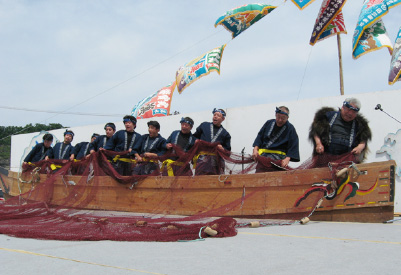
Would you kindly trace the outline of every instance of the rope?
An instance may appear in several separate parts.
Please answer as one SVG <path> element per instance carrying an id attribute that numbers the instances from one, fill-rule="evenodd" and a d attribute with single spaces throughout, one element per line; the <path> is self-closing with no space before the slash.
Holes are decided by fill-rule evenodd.
<path id="1" fill-rule="evenodd" d="M 200 228 L 199 234 L 199 238 L 194 240 L 178 240 L 178 242 L 188 242 L 199 241 L 203 241 L 206 239 L 202 237 L 201 234 L 203 229 L 207 227 L 208 226 L 204 226 Z"/>
<path id="2" fill-rule="evenodd" d="M 385 223 L 391 223 L 395 221 L 401 220 L 401 218 L 396 218 L 398 219 L 394 219 L 383 222 Z"/>
<path id="3" fill-rule="evenodd" d="M 147 68 L 140 72 L 125 80 L 120 82 L 113 86 L 104 90 L 97 94 L 68 108 L 62 111 L 56 113 L 56 114 L 41 121 L 38 123 L 42 123 L 47 121 L 61 114 L 68 114 L 68 111 L 89 101 L 114 89 L 130 81 L 131 80 L 136 78 L 149 71 L 170 60 L 188 50 L 194 47 L 204 41 L 214 36 L 223 31 L 223 29 L 217 31 L 210 35 L 205 37 L 186 48 L 161 61 L 158 63 Z M 33 125 L 31 126 L 25 127 L 19 131 L 12 133 L 12 134 L 1 139 L 0 140 L 7 138 L 20 133 L 27 129 L 28 129 L 34 126 Z"/>
<path id="4" fill-rule="evenodd" d="M 16 110 L 21 111 L 38 112 L 49 113 L 74 115 L 89 116 L 116 117 L 121 117 L 125 115 L 123 114 L 112 114 L 96 113 L 92 113 L 72 112 L 65 112 L 46 110 L 33 109 L 25 108 L 21 108 L 5 106 L 0 105 L 0 109 Z"/>
<path id="5" fill-rule="evenodd" d="M 323 196 L 323 197 L 319 199 L 319 200 L 316 204 L 314 208 L 308 216 L 307 216 L 308 218 L 312 216 L 312 215 L 315 211 L 318 207 L 319 208 L 323 201 L 323 198 L 326 196 Z"/>
<path id="6" fill-rule="evenodd" d="M 299 100 L 299 98 L 302 87 L 305 77 L 308 65 L 312 51 L 313 47 L 311 47 L 308 57 L 306 65 L 304 71 L 300 86 L 298 94 L 297 100 Z"/>

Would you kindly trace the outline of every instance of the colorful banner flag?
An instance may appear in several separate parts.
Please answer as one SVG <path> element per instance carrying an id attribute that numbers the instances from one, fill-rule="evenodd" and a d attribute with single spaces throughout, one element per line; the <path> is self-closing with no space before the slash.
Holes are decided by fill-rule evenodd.
<path id="1" fill-rule="evenodd" d="M 389 85 L 393 85 L 396 81 L 400 81 L 401 71 L 401 26 L 395 41 L 392 56 L 390 67 L 389 78 Z"/>
<path id="2" fill-rule="evenodd" d="M 164 87 L 153 94 L 147 97 L 136 104 L 132 110 L 131 114 L 138 119 L 145 118 L 157 117 L 168 116 L 170 112 L 171 101 L 176 84 L 174 81 L 173 83 Z"/>
<path id="3" fill-rule="evenodd" d="M 318 42 L 330 37 L 339 33 L 342 33 L 347 34 L 347 32 L 345 26 L 343 15 L 341 11 L 340 11 L 337 16 L 333 19 L 327 27 L 321 34 L 317 39 L 316 42 Z"/>
<path id="4" fill-rule="evenodd" d="M 269 5 L 263 4 L 249 4 L 247 5 L 241 6 L 228 11 L 223 16 L 219 17 L 215 23 L 215 28 L 218 25 L 223 25 L 228 31 L 232 33 L 232 38 L 234 38 L 244 31 L 252 25 L 276 8 L 276 6 Z"/>
<path id="5" fill-rule="evenodd" d="M 176 80 L 178 92 L 181 94 L 184 89 L 186 88 L 199 78 L 204 76 L 208 74 L 212 71 L 217 71 L 220 75 L 220 63 L 226 43 L 220 47 L 213 49 L 201 56 L 191 61 L 178 69 L 176 73 Z"/>
<path id="6" fill-rule="evenodd" d="M 358 43 L 352 54 L 354 59 L 356 59 L 365 54 L 372 51 L 378 50 L 382 48 L 387 47 L 391 55 L 392 49 L 392 44 L 390 39 L 388 35 L 382 19 L 380 19 L 369 27 L 365 29 L 362 35 L 358 41 Z"/>
<path id="7" fill-rule="evenodd" d="M 342 8 L 346 1 L 347 0 L 323 0 L 319 13 L 315 23 L 310 41 L 310 45 L 314 45 L 318 41 L 321 36 L 329 27 L 330 30 L 330 25 L 338 15 L 341 11 Z M 338 21 L 339 23 L 340 17 Z M 345 32 L 345 26 L 344 29 Z M 327 33 L 326 36 L 327 38 Z"/>
<path id="8" fill-rule="evenodd" d="M 359 16 L 358 22 L 353 36 L 353 52 L 354 52 L 359 42 L 359 41 L 363 34 L 364 30 L 372 25 L 383 16 L 388 13 L 389 9 L 401 4 L 401 0 L 365 0 L 362 6 L 361 12 Z"/>
<path id="9" fill-rule="evenodd" d="M 292 0 L 293 3 L 301 10 L 303 10 L 305 8 L 315 0 Z"/>

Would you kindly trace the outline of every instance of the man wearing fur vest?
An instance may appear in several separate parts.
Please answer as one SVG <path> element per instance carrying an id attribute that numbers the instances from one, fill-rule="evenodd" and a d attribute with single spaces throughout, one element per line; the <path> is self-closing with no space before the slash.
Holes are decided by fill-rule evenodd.
<path id="1" fill-rule="evenodd" d="M 367 143 L 372 137 L 371 131 L 368 125 L 368 122 L 359 112 L 361 105 L 360 101 L 355 98 L 348 98 L 343 102 L 343 106 L 337 112 L 334 108 L 324 107 L 317 111 L 310 129 L 309 137 L 314 145 L 314 155 L 319 154 L 328 153 L 334 155 L 339 155 L 350 152 L 362 161 L 367 150 Z"/>

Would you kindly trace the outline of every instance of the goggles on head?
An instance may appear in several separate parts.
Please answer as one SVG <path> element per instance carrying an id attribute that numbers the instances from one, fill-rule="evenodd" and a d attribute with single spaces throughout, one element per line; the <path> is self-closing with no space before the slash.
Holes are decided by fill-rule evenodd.
<path id="1" fill-rule="evenodd" d="M 64 136 L 67 135 L 67 134 L 72 136 L 73 137 L 74 137 L 74 133 L 69 131 L 66 131 L 64 134 Z"/>
<path id="2" fill-rule="evenodd" d="M 214 114 L 216 112 L 218 112 L 222 114 L 224 118 L 225 116 L 226 118 L 226 112 L 224 110 L 220 109 L 213 108 L 215 109 L 211 112 Z"/>
<path id="3" fill-rule="evenodd" d="M 127 119 L 123 119 L 124 124 L 126 122 L 132 122 L 133 124 L 137 124 L 135 123 L 137 122 L 130 119 L 126 118 Z"/>
<path id="4" fill-rule="evenodd" d="M 288 118 L 288 113 L 282 110 L 277 107 L 276 108 L 275 113 L 278 114 L 282 114 L 287 116 Z"/>
<path id="5" fill-rule="evenodd" d="M 343 103 L 343 107 L 344 106 L 356 112 L 359 112 L 360 108 L 355 107 L 353 106 L 348 102 L 344 101 Z"/>
<path id="6" fill-rule="evenodd" d="M 185 120 L 185 119 L 183 116 L 180 121 L 180 123 L 186 123 L 192 126 L 193 126 L 193 122 L 189 121 L 190 120 Z"/>
<path id="7" fill-rule="evenodd" d="M 107 127 L 109 127 L 113 129 L 115 132 L 115 125 L 111 124 L 106 124 L 104 128 L 105 131 Z"/>

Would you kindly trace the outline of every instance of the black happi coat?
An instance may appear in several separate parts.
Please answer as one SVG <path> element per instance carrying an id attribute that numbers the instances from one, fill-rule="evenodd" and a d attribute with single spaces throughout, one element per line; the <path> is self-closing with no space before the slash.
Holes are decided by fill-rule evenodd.
<path id="1" fill-rule="evenodd" d="M 46 155 L 48 155 L 50 151 L 54 150 L 51 147 L 47 148 L 45 147 L 43 142 L 35 145 L 35 146 L 26 157 L 25 156 L 24 162 L 37 162 L 44 159 Z"/>
<path id="2" fill-rule="evenodd" d="M 203 122 L 201 125 L 196 128 L 196 132 L 192 135 L 195 137 L 201 140 L 203 140 L 209 142 L 218 142 L 222 145 L 225 150 L 231 151 L 231 137 L 229 133 L 227 131 L 222 125 L 219 127 L 213 125 L 213 123 L 207 122 Z"/>
<path id="3" fill-rule="evenodd" d="M 290 160 L 294 162 L 300 162 L 299 147 L 299 141 L 297 133 L 293 125 L 288 121 L 281 127 L 277 127 L 275 119 L 271 119 L 266 122 L 261 129 L 258 134 L 253 144 L 253 147 L 257 146 L 261 149 L 268 149 L 282 151 L 286 153 L 286 157 L 290 157 Z M 271 133 L 273 129 L 279 129 L 280 135 L 275 136 Z M 281 128 L 283 130 L 280 132 Z"/>

